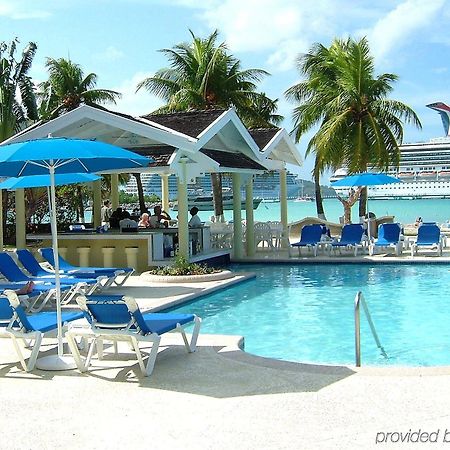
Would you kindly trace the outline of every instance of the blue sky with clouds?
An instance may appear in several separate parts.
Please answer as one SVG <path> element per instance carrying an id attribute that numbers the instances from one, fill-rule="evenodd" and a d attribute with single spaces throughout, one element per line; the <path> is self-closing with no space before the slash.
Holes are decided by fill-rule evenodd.
<path id="1" fill-rule="evenodd" d="M 98 75 L 98 87 L 113 89 L 123 93 L 123 98 L 114 109 L 134 115 L 150 112 L 160 104 L 160 100 L 142 91 L 135 93 L 136 83 L 168 64 L 159 50 L 190 39 L 189 28 L 198 36 L 206 36 L 215 29 L 220 30 L 220 39 L 226 41 L 230 51 L 241 60 L 244 68 L 262 68 L 271 73 L 259 86 L 270 97 L 279 99 L 280 113 L 286 117 L 284 125 L 290 131 L 292 105 L 284 100 L 283 92 L 300 79 L 295 67 L 295 57 L 308 50 L 315 41 L 328 45 L 334 37 L 368 37 L 375 60 L 377 73 L 390 72 L 400 76 L 391 97 L 407 103 L 418 113 L 424 128 L 420 131 L 405 127 L 405 142 L 424 141 L 444 134 L 438 114 L 426 108 L 426 104 L 438 101 L 450 103 L 450 35 L 448 31 L 450 20 L 449 0 L 301 0 L 76 0 L 0 0 L 0 40 L 8 41 L 17 36 L 23 45 L 30 41 L 37 42 L 38 48 L 31 75 L 38 81 L 46 79 L 45 58 L 69 57 L 84 68 L 85 73 L 94 72 Z M 308 157 L 303 168 L 296 171 L 309 180 L 313 160 Z M 303 155 L 308 136 L 297 145 Z"/>

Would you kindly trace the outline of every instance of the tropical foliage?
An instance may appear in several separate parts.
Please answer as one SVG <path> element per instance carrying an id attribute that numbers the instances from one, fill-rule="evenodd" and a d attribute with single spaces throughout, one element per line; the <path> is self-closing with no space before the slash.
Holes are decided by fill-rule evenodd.
<path id="1" fill-rule="evenodd" d="M 202 275 L 220 272 L 221 270 L 216 268 L 210 267 L 204 264 L 190 263 L 185 257 L 181 255 L 177 255 L 172 265 L 158 267 L 149 271 L 152 275 L 167 276 L 177 276 L 198 275 Z"/>
<path id="2" fill-rule="evenodd" d="M 167 57 L 170 63 L 170 67 L 159 70 L 153 77 L 146 78 L 138 84 L 137 90 L 144 88 L 167 102 L 154 113 L 234 107 L 237 113 L 248 127 L 268 127 L 278 123 L 282 120 L 282 116 L 276 115 L 277 101 L 269 99 L 264 93 L 257 92 L 257 83 L 269 73 L 260 69 L 242 69 L 240 60 L 229 54 L 225 43 L 217 43 L 218 31 L 216 30 L 206 38 L 197 37 L 191 30 L 192 42 L 179 44 L 170 49 L 161 50 Z M 220 174 L 211 174 L 215 214 L 218 218 L 223 216 L 222 191 L 222 186 Z"/>
<path id="3" fill-rule="evenodd" d="M 38 86 L 39 112 L 42 119 L 52 119 L 83 104 L 98 106 L 105 103 L 115 103 L 121 94 L 111 90 L 96 88 L 97 80 L 97 76 L 94 72 L 85 76 L 81 66 L 67 59 L 61 58 L 57 59 L 47 58 L 46 65 L 49 75 L 48 80 L 41 83 Z M 66 187 L 72 192 L 77 203 L 76 210 L 77 218 L 84 222 L 84 206 L 82 200 L 86 192 L 86 188 L 79 185 Z M 110 185 L 110 180 L 104 180 L 103 185 Z"/>
<path id="4" fill-rule="evenodd" d="M 16 59 L 16 53 L 18 42 L 17 38 L 10 43 L 0 42 L 0 142 L 10 137 L 26 125 L 29 120 L 36 120 L 38 117 L 38 113 L 33 83 L 31 79 L 27 74 L 31 67 L 33 59 L 35 55 L 37 47 L 35 43 L 31 42 L 26 46 L 21 55 L 20 59 Z"/>
<path id="5" fill-rule="evenodd" d="M 375 76 L 374 63 L 367 39 L 363 38 L 357 41 L 350 39 L 344 40 L 335 39 L 329 48 L 316 43 L 307 54 L 301 55 L 298 59 L 298 69 L 305 79 L 288 89 L 285 93 L 288 99 L 296 103 L 293 114 L 294 124 L 294 135 L 297 143 L 305 132 L 318 127 L 317 131 L 308 143 L 306 155 L 315 153 L 314 177 L 316 184 L 316 193 L 317 211 L 319 216 L 323 214 L 323 207 L 318 186 L 320 175 L 326 169 L 347 166 L 350 173 L 362 172 L 370 168 L 386 170 L 389 165 L 398 165 L 400 155 L 399 146 L 403 139 L 403 126 L 405 122 L 420 127 L 420 122 L 413 109 L 398 101 L 388 99 L 388 95 L 392 92 L 393 84 L 397 79 L 397 75 L 386 73 Z M 362 189 L 360 201 L 360 217 L 365 214 L 367 190 Z"/>
<path id="6" fill-rule="evenodd" d="M 225 42 L 217 44 L 218 32 L 217 30 L 204 39 L 198 38 L 191 30 L 192 42 L 179 44 L 170 49 L 161 50 L 167 57 L 170 63 L 170 67 L 159 70 L 153 77 L 146 78 L 138 84 L 137 90 L 144 88 L 164 100 L 167 103 L 155 112 L 164 112 L 183 111 L 196 109 L 227 108 L 231 106 L 235 107 L 238 114 L 244 119 L 259 120 L 267 125 L 264 121 L 276 108 L 276 102 L 269 99 L 262 93 L 257 92 L 257 83 L 269 73 L 260 69 L 242 69 L 240 60 L 229 54 Z M 280 120 L 280 116 L 273 116 L 273 120 Z"/>
<path id="7" fill-rule="evenodd" d="M 97 81 L 97 75 L 93 72 L 85 76 L 81 66 L 67 59 L 63 58 L 55 59 L 51 58 L 47 58 L 46 67 L 49 73 L 49 79 L 39 84 L 39 88 L 38 97 L 40 101 L 39 111 L 42 118 L 53 118 L 65 112 L 75 109 L 83 103 L 89 105 L 101 105 L 105 103 L 114 103 L 122 95 L 115 91 L 95 88 Z"/>

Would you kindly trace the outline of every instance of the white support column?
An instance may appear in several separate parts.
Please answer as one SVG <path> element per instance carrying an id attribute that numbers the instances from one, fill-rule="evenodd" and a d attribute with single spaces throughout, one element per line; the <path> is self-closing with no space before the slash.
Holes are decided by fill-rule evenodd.
<path id="1" fill-rule="evenodd" d="M 283 228 L 282 247 L 286 248 L 288 245 L 288 222 L 287 199 L 287 172 L 285 168 L 280 170 L 280 220 L 282 224 Z"/>
<path id="2" fill-rule="evenodd" d="M 189 259 L 189 241 L 188 218 L 188 206 L 186 162 L 181 159 L 179 160 L 182 165 L 182 175 L 177 177 L 178 197 L 178 223 L 179 253 L 187 259 Z"/>
<path id="3" fill-rule="evenodd" d="M 24 189 L 17 189 L 15 192 L 15 200 L 16 222 L 16 246 L 18 249 L 22 249 L 26 247 L 26 223 L 25 204 L 25 200 Z"/>
<path id="4" fill-rule="evenodd" d="M 115 174 L 111 174 L 111 206 L 113 210 L 116 210 L 119 206 L 119 175 L 120 174 L 116 173 Z"/>
<path id="5" fill-rule="evenodd" d="M 169 183 L 168 178 L 169 180 L 169 175 L 167 174 L 162 174 L 161 177 L 161 181 L 162 203 L 162 207 L 163 211 L 168 211 L 169 209 Z"/>
<path id="6" fill-rule="evenodd" d="M 233 173 L 232 176 L 233 198 L 233 232 L 234 230 L 233 239 L 233 254 L 234 258 L 242 258 L 243 253 L 242 248 L 242 225 L 241 202 L 240 179 L 241 178 L 239 173 Z"/>
<path id="7" fill-rule="evenodd" d="M 246 185 L 246 244 L 247 256 L 251 257 L 255 255 L 255 250 L 254 223 L 253 198 L 253 177 L 250 177 Z"/>
<path id="8" fill-rule="evenodd" d="M 101 198 L 101 180 L 98 180 L 93 182 L 93 222 L 94 228 L 95 228 L 101 225 L 101 209 L 102 205 Z"/>

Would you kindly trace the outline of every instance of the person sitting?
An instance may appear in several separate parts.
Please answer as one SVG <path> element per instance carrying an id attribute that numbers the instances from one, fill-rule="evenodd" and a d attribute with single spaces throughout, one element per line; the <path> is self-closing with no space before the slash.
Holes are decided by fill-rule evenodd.
<path id="1" fill-rule="evenodd" d="M 162 211 L 162 209 L 160 205 L 156 205 L 154 208 L 154 214 L 150 217 L 149 222 L 149 226 L 152 228 L 168 228 L 171 218 L 169 214 L 164 211 Z"/>
<path id="2" fill-rule="evenodd" d="M 143 213 L 139 221 L 138 226 L 140 228 L 149 228 L 150 226 L 149 218 L 149 214 L 145 213 Z"/>
<path id="3" fill-rule="evenodd" d="M 18 295 L 27 295 L 32 292 L 35 286 L 34 282 L 32 281 L 28 281 L 24 286 L 19 289 L 15 290 L 15 293 Z"/>
<path id="4" fill-rule="evenodd" d="M 191 218 L 188 223 L 188 226 L 192 228 L 197 228 L 202 226 L 202 223 L 200 218 L 197 214 L 199 210 L 198 209 L 198 208 L 194 206 L 190 210 Z"/>
<path id="5" fill-rule="evenodd" d="M 131 216 L 129 212 L 125 210 L 123 213 L 123 217 L 120 221 L 119 223 L 119 227 L 121 232 L 125 229 L 128 231 L 133 230 L 137 230 L 138 226 L 138 223 L 134 220 L 131 219 Z"/>
<path id="6" fill-rule="evenodd" d="M 110 228 L 114 228 L 115 229 L 119 228 L 119 223 L 120 221 L 123 217 L 123 211 L 121 207 L 118 207 L 117 209 L 113 211 L 109 219 Z"/>
<path id="7" fill-rule="evenodd" d="M 101 214 L 101 224 L 102 226 L 107 225 L 109 226 L 109 220 L 112 214 L 111 202 L 109 200 L 105 200 L 100 212 Z"/>
<path id="8" fill-rule="evenodd" d="M 423 222 L 422 217 L 418 216 L 420 217 L 417 217 L 415 223 L 415 227 L 417 227 L 421 226 Z"/>

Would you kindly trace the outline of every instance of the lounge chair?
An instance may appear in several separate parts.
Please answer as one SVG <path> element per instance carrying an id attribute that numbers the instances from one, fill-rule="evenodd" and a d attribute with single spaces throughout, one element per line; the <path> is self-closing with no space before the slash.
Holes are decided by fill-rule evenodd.
<path id="1" fill-rule="evenodd" d="M 43 312 L 30 315 L 27 315 L 20 303 L 19 299 L 14 291 L 8 290 L 0 298 L 0 337 L 11 338 L 24 371 L 30 371 L 34 369 L 42 340 L 44 334 L 57 329 L 58 324 L 55 312 Z M 18 340 L 29 340 L 34 340 L 33 348 L 27 364 L 22 352 Z M 63 324 L 79 319 L 83 318 L 83 313 L 79 312 L 63 312 L 61 317 Z"/>
<path id="2" fill-rule="evenodd" d="M 104 267 L 79 267 L 71 264 L 60 255 L 58 255 L 59 265 L 60 271 L 69 275 L 80 273 L 93 272 L 100 275 L 106 275 L 110 277 L 112 272 L 115 276 L 112 282 L 118 286 L 123 285 L 128 278 L 128 277 L 132 275 L 135 269 L 126 267 L 122 268 Z M 51 248 L 41 248 L 39 251 L 43 258 L 48 261 L 50 265 L 54 268 L 55 264 L 53 249 Z M 121 282 L 117 281 L 119 276 L 121 277 Z"/>
<path id="3" fill-rule="evenodd" d="M 61 274 L 60 275 L 60 280 L 62 284 L 67 280 L 73 281 L 75 279 L 83 279 L 88 284 L 94 285 L 94 288 L 90 290 L 92 292 L 97 289 L 101 290 L 110 286 L 114 280 L 116 276 L 114 272 L 107 272 L 97 273 L 93 271 L 89 272 L 83 271 Z M 20 249 L 15 252 L 19 261 L 28 272 L 35 277 L 46 279 L 55 279 L 55 273 L 49 271 L 42 267 L 30 250 L 26 249 Z"/>
<path id="4" fill-rule="evenodd" d="M 315 257 L 317 254 L 318 246 L 321 240 L 322 234 L 322 226 L 319 224 L 313 224 L 309 225 L 306 225 L 302 228 L 300 241 L 291 245 L 289 249 L 289 256 L 291 256 L 290 248 L 297 247 L 299 251 L 299 257 L 301 254 L 301 248 L 305 247 L 312 250 Z"/>
<path id="5" fill-rule="evenodd" d="M 85 372 L 89 367 L 95 346 L 97 346 L 98 356 L 102 358 L 103 341 L 124 341 L 130 343 L 135 353 L 143 375 L 150 376 L 153 370 L 162 333 L 174 331 L 181 332 L 187 352 L 195 352 L 200 327 L 201 319 L 192 314 L 158 313 L 148 313 L 142 314 L 135 300 L 131 297 L 116 295 L 111 296 L 101 295 L 92 296 L 78 296 L 76 300 L 80 308 L 91 325 L 89 329 L 72 327 L 66 334 L 69 346 L 80 371 Z M 77 337 L 92 339 L 85 362 L 81 357 L 75 339 Z M 153 343 L 146 366 L 145 366 L 139 345 L 141 341 Z M 182 325 L 195 323 L 191 339 L 189 343 Z"/>
<path id="6" fill-rule="evenodd" d="M 23 272 L 9 254 L 5 252 L 0 252 L 0 272 L 9 282 L 18 283 L 26 283 L 30 281 L 34 281 L 36 290 L 40 289 L 42 285 L 46 285 L 55 289 L 55 277 L 30 277 Z M 65 304 L 71 301 L 75 294 L 82 292 L 86 292 L 91 293 L 96 287 L 96 282 L 91 279 L 86 280 L 81 278 L 65 278 L 61 280 L 61 291 L 63 291 L 61 302 Z M 41 304 L 39 308 L 36 308 L 36 301 L 33 306 L 32 311 L 39 311 L 45 305 Z M 45 301 L 46 303 L 51 297 L 47 297 Z"/>
<path id="7" fill-rule="evenodd" d="M 362 241 L 364 232 L 364 228 L 362 224 L 347 224 L 343 226 L 341 237 L 339 241 L 331 242 L 331 245 L 329 247 L 330 251 L 343 248 L 352 249 L 354 252 L 354 256 L 357 256 L 358 248 L 363 248 L 363 243 Z"/>
<path id="8" fill-rule="evenodd" d="M 55 285 L 51 284 L 35 284 L 32 290 L 26 294 L 20 295 L 19 297 L 22 302 L 25 306 L 27 312 L 37 312 L 43 309 L 47 302 L 53 298 L 54 298 L 56 291 Z M 27 283 L 0 283 L 0 295 L 6 290 L 13 290 L 15 291 L 25 287 Z M 63 291 L 65 286 L 61 286 Z"/>
<path id="9" fill-rule="evenodd" d="M 393 248 L 397 257 L 401 254 L 403 246 L 401 239 L 401 228 L 400 224 L 396 223 L 384 223 L 379 226 L 378 231 L 378 239 L 374 242 L 369 245 L 369 255 L 373 255 L 376 249 L 386 249 Z"/>
<path id="10" fill-rule="evenodd" d="M 442 238 L 441 232 L 439 227 L 434 223 L 428 224 L 424 223 L 418 227 L 418 233 L 416 242 L 411 244 L 411 256 L 414 256 L 418 251 L 420 247 L 428 247 L 434 249 L 436 249 L 438 256 L 441 256 L 443 247 Z"/>
<path id="11" fill-rule="evenodd" d="M 46 283 L 55 284 L 55 275 L 47 272 L 46 275 L 39 275 L 30 277 L 23 272 L 14 260 L 11 255 L 5 252 L 0 252 L 0 271 L 10 282 L 25 282 L 32 281 L 36 283 Z M 60 283 L 63 285 L 70 286 L 77 285 L 81 283 L 91 285 L 87 291 L 88 294 L 92 293 L 96 288 L 102 286 L 101 282 L 107 278 L 106 276 L 100 276 L 95 279 L 93 278 L 85 278 L 63 275 L 65 276 L 60 276 Z"/>

